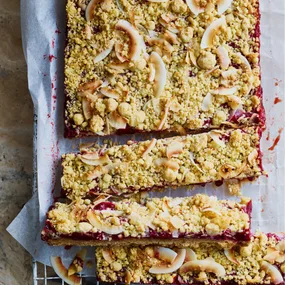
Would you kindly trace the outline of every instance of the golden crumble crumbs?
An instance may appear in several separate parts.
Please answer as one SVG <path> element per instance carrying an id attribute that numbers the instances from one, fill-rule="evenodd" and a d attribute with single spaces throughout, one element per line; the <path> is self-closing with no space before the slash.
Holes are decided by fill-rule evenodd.
<path id="1" fill-rule="evenodd" d="M 65 116 L 65 122 L 71 136 L 89 133 L 103 135 L 114 133 L 118 130 L 129 127 L 135 130 L 147 131 L 179 128 L 194 129 L 217 127 L 230 124 L 234 126 L 251 125 L 264 122 L 260 101 L 259 35 L 256 31 L 259 21 L 257 0 L 233 0 L 230 6 L 220 15 L 218 0 L 204 1 L 196 1 L 200 11 L 197 16 L 183 0 L 168 0 L 160 2 L 127 0 L 104 0 L 100 1 L 68 0 L 66 5 L 67 15 L 67 45 L 65 51 L 65 85 L 67 97 Z M 212 31 L 208 29 L 218 21 L 221 21 Z"/>

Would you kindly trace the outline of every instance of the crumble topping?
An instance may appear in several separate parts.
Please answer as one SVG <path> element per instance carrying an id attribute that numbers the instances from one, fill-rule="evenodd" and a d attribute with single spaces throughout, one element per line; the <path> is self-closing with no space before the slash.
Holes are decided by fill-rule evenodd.
<path id="1" fill-rule="evenodd" d="M 269 234 L 257 233 L 252 239 L 248 246 L 235 245 L 231 250 L 224 250 L 219 244 L 199 243 L 188 248 L 181 249 L 175 248 L 167 248 L 151 246 L 145 247 L 125 247 L 99 248 L 96 250 L 97 268 L 97 273 L 100 280 L 104 282 L 116 282 L 152 284 L 152 283 L 165 284 L 192 284 L 199 281 L 203 284 L 233 284 L 230 282 L 235 282 L 235 284 L 284 284 L 285 244 L 283 235 L 280 239 L 278 236 Z M 107 254 L 110 258 L 104 258 Z M 274 254 L 274 258 L 269 258 Z"/>
<path id="2" fill-rule="evenodd" d="M 61 182 L 62 187 L 68 198 L 73 199 L 84 197 L 93 193 L 109 193 L 118 195 L 126 193 L 134 193 L 155 188 L 170 186 L 180 186 L 218 181 L 235 178 L 242 179 L 248 177 L 258 177 L 262 172 L 259 151 L 259 129 L 248 128 L 243 130 L 232 130 L 212 131 L 207 133 L 147 141 L 140 142 L 129 145 L 119 145 L 101 149 L 96 148 L 83 151 L 79 154 L 63 154 L 62 159 L 63 174 Z"/>
<path id="3" fill-rule="evenodd" d="M 60 238 L 60 235 L 66 235 L 76 233 L 95 233 L 102 232 L 108 234 L 107 238 L 112 239 L 112 234 L 118 235 L 122 238 L 126 237 L 141 238 L 150 236 L 150 230 L 157 234 L 167 232 L 174 238 L 199 235 L 203 238 L 215 237 L 218 239 L 224 239 L 223 234 L 227 232 L 227 239 L 234 239 L 237 233 L 240 241 L 242 235 L 248 236 L 249 234 L 251 207 L 251 201 L 247 198 L 243 197 L 239 203 L 233 201 L 219 200 L 215 197 L 199 194 L 192 197 L 178 198 L 172 198 L 168 197 L 160 198 L 147 198 L 141 201 L 137 201 L 134 199 L 125 199 L 118 201 L 112 201 L 106 197 L 100 197 L 92 203 L 90 200 L 79 200 L 70 204 L 56 202 L 52 209 L 47 213 L 47 223 L 53 227 L 56 233 L 54 238 Z M 247 240 L 246 236 L 243 240 Z"/>
<path id="4" fill-rule="evenodd" d="M 66 5 L 67 17 L 67 45 L 65 51 L 65 85 L 67 97 L 65 115 L 65 123 L 71 136 L 76 136 L 90 134 L 107 135 L 122 129 L 130 128 L 134 130 L 148 131 L 170 129 L 177 130 L 182 127 L 191 130 L 216 127 L 227 125 L 234 126 L 263 124 L 264 119 L 262 114 L 259 59 L 259 34 L 258 29 L 259 21 L 258 0 L 208 1 L 184 0 L 146 1 L 124 0 L 68 0 Z M 210 93 L 211 100 L 206 99 Z"/>

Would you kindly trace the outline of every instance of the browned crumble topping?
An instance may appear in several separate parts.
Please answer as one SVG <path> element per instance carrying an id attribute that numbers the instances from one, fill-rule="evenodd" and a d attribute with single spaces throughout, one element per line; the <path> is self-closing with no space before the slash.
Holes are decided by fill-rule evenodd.
<path id="1" fill-rule="evenodd" d="M 234 0 L 223 6 L 223 1 L 214 0 L 200 1 L 189 0 L 185 2 L 181 0 L 147 1 L 125 0 L 68 0 L 66 8 L 67 12 L 67 45 L 65 51 L 65 81 L 67 100 L 65 115 L 67 128 L 75 130 L 78 136 L 81 132 L 105 135 L 113 133 L 128 126 L 137 130 L 147 131 L 184 128 L 192 130 L 227 125 L 235 126 L 256 124 L 264 119 L 259 118 L 259 112 L 262 107 L 260 101 L 259 35 L 255 30 L 259 20 L 258 13 L 258 0 Z M 245 115 L 234 118 L 236 113 Z"/>
<path id="2" fill-rule="evenodd" d="M 248 233 L 250 225 L 250 214 L 247 209 L 248 204 L 250 200 L 246 198 L 242 198 L 240 203 L 232 201 L 219 200 L 215 197 L 199 194 L 192 197 L 178 198 L 148 198 L 143 201 L 137 201 L 130 199 L 126 199 L 118 201 L 108 201 L 108 197 L 100 197 L 93 202 L 87 199 L 83 200 L 81 199 L 70 204 L 66 204 L 57 202 L 47 215 L 47 223 L 53 226 L 56 232 L 56 238 L 60 238 L 62 234 L 66 235 L 76 233 L 96 233 L 101 232 L 110 234 L 110 240 L 112 234 L 119 235 L 123 238 L 132 237 L 149 237 L 149 231 L 172 233 L 173 238 L 177 238 L 182 235 L 193 234 L 205 235 L 204 238 L 221 235 L 227 230 L 234 236 L 237 233 Z"/>
<path id="3" fill-rule="evenodd" d="M 135 283 L 150 284 L 148 283 L 163 284 L 174 284 L 172 283 L 190 284 L 199 281 L 205 284 L 221 284 L 218 282 L 236 282 L 233 284 L 284 284 L 285 262 L 285 241 L 278 238 L 274 235 L 266 235 L 259 232 L 247 246 L 236 245 L 231 250 L 222 248 L 219 244 L 199 243 L 190 247 L 185 249 L 156 247 L 152 246 L 144 247 L 124 247 L 98 248 L 96 252 L 97 266 L 97 273 L 100 280 L 107 282 L 125 282 L 126 284 Z"/>
<path id="4" fill-rule="evenodd" d="M 62 156 L 63 175 L 62 180 L 62 187 L 69 199 L 75 199 L 79 197 L 85 197 L 92 192 L 119 194 L 126 193 L 133 193 L 156 187 L 189 185 L 236 178 L 257 177 L 262 173 L 259 151 L 259 131 L 253 128 L 248 128 L 244 130 L 231 130 L 213 131 L 207 133 L 162 139 L 156 139 L 125 145 L 115 146 L 108 148 L 88 150 L 79 154 L 66 154 Z"/>

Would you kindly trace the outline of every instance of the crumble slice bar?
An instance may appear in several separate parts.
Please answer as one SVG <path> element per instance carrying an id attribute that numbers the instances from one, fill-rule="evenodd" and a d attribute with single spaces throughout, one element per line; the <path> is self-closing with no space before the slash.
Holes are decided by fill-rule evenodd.
<path id="1" fill-rule="evenodd" d="M 70 204 L 56 203 L 47 214 L 46 226 L 42 232 L 42 239 L 46 241 L 51 245 L 90 245 L 95 246 L 102 245 L 106 246 L 116 244 L 124 245 L 175 244 L 190 244 L 193 240 L 204 239 L 222 242 L 226 245 L 237 241 L 242 242 L 250 242 L 250 226 L 252 203 L 249 198 L 242 198 L 240 203 L 232 201 L 219 200 L 215 197 L 199 194 L 192 197 L 180 198 L 150 198 L 139 201 L 128 199 L 112 201 L 106 197 L 100 197 L 93 202 L 89 200 L 79 200 Z"/>
<path id="2" fill-rule="evenodd" d="M 127 133 L 141 131 L 147 132 L 152 131 L 172 130 L 180 132 L 229 126 L 233 127 L 263 125 L 265 120 L 260 81 L 259 52 L 260 20 L 258 0 L 239 0 L 225 1 L 187 0 L 144 1 L 128 0 L 68 0 L 66 8 L 67 14 L 67 44 L 65 50 L 65 137 L 71 137 Z"/>
<path id="3" fill-rule="evenodd" d="M 226 180 L 234 178 L 240 179 L 257 177 L 262 174 L 261 154 L 259 149 L 260 129 L 247 128 L 242 130 L 230 130 L 212 131 L 207 133 L 162 139 L 153 139 L 149 141 L 135 142 L 130 145 L 122 145 L 99 149 L 89 150 L 78 154 L 70 153 L 62 156 L 62 166 L 63 170 L 62 183 L 62 188 L 67 197 L 73 200 L 79 197 L 85 197 L 100 193 L 108 193 L 118 195 L 164 188 L 168 186 L 174 187 Z"/>
<path id="4" fill-rule="evenodd" d="M 203 243 L 198 243 L 187 248 L 170 248 L 149 246 L 147 247 L 123 247 L 99 248 L 96 250 L 97 268 L 97 275 L 99 279 L 104 282 L 120 282 L 124 284 L 136 283 L 143 284 L 220 284 L 228 285 L 265 284 L 285 284 L 284 280 L 285 268 L 285 244 L 284 235 L 280 236 L 273 234 L 267 234 L 259 233 L 253 237 L 249 245 L 243 246 L 237 244 L 232 249 L 224 249 L 219 244 Z"/>

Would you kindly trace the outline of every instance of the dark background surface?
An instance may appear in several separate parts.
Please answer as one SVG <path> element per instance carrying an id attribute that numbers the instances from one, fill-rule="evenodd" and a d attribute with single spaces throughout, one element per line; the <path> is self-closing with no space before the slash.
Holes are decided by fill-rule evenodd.
<path id="1" fill-rule="evenodd" d="M 32 284 L 32 260 L 29 254 L 7 233 L 5 229 L 18 213 L 23 206 L 30 198 L 32 193 L 32 159 L 33 153 L 32 149 L 33 133 L 33 104 L 28 90 L 27 83 L 26 65 L 22 49 L 20 23 L 20 0 L 0 0 L 0 36 L 1 40 L 0 49 L 0 285 L 24 285 Z"/>

